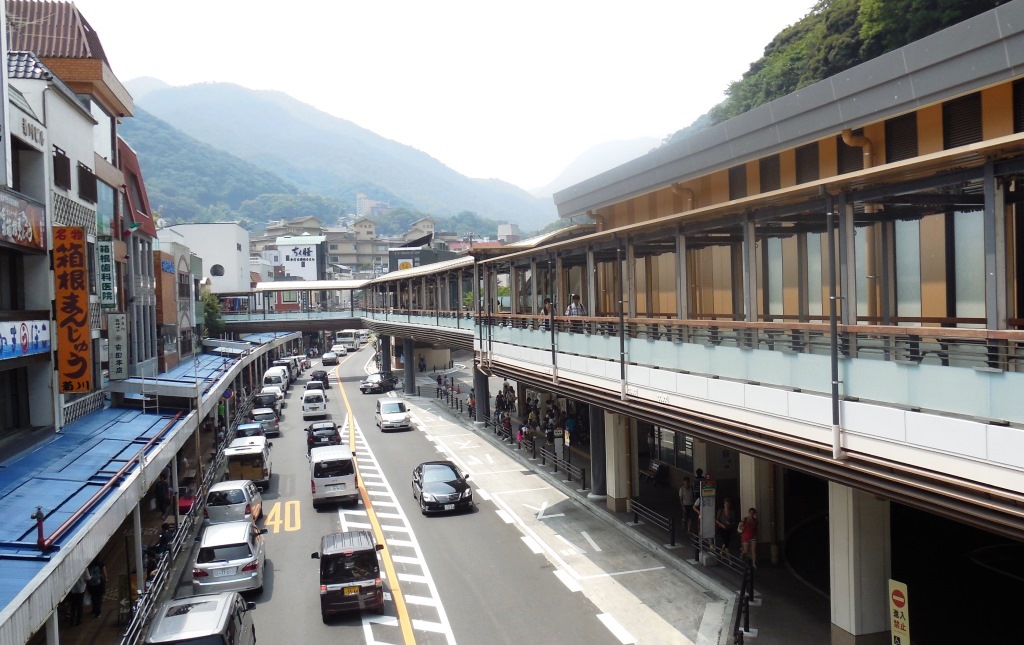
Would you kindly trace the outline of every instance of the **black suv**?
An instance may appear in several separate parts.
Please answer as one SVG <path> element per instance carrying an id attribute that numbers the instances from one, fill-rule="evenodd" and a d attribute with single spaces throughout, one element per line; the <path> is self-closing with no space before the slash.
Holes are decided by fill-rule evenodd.
<path id="1" fill-rule="evenodd" d="M 385 602 L 377 552 L 382 550 L 383 546 L 377 542 L 372 532 L 367 530 L 359 530 L 322 536 L 319 551 L 311 554 L 312 559 L 319 559 L 319 576 L 321 613 L 325 623 L 333 613 L 373 609 L 377 614 L 384 614 Z"/>
<path id="2" fill-rule="evenodd" d="M 331 421 L 315 422 L 306 428 L 307 436 L 307 453 L 315 447 L 334 445 L 341 445 L 342 439 L 337 424 Z"/>
<path id="3" fill-rule="evenodd" d="M 394 376 L 391 372 L 381 372 L 368 375 L 366 379 L 361 382 L 360 389 L 363 394 L 371 393 L 383 393 L 395 389 L 398 383 L 398 378 Z"/>
<path id="4" fill-rule="evenodd" d="M 281 405 L 276 396 L 272 393 L 264 394 L 257 393 L 254 397 L 252 409 L 265 408 L 271 408 L 280 419 L 281 413 Z"/>

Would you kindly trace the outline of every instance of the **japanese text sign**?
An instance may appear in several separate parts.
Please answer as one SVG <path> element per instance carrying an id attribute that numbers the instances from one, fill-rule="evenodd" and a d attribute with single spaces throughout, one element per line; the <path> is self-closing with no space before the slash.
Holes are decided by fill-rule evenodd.
<path id="1" fill-rule="evenodd" d="M 107 317 L 109 378 L 113 380 L 123 380 L 129 377 L 127 326 L 127 314 L 121 313 L 110 313 Z"/>
<path id="2" fill-rule="evenodd" d="M 99 240 L 97 244 L 99 280 L 99 294 L 101 307 L 112 308 L 116 306 L 115 298 L 114 283 L 115 267 L 113 259 L 113 242 L 110 240 Z"/>
<path id="3" fill-rule="evenodd" d="M 906 584 L 890 579 L 888 584 L 889 592 L 889 608 L 892 645 L 910 645 L 909 626 L 909 608 L 907 588 Z"/>
<path id="4" fill-rule="evenodd" d="M 88 392 L 92 390 L 92 375 L 91 344 L 89 318 L 89 284 L 86 237 L 83 227 L 54 227 L 53 261 L 55 280 L 56 330 L 54 334 L 57 350 L 59 381 L 59 392 Z"/>

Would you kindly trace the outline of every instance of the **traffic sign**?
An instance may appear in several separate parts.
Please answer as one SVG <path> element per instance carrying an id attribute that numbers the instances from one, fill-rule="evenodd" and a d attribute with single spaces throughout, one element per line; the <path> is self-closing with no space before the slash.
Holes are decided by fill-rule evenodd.
<path id="1" fill-rule="evenodd" d="M 907 588 L 906 584 L 890 579 L 888 583 L 889 595 L 889 605 L 891 636 L 891 645 L 910 645 L 909 626 L 909 609 Z"/>

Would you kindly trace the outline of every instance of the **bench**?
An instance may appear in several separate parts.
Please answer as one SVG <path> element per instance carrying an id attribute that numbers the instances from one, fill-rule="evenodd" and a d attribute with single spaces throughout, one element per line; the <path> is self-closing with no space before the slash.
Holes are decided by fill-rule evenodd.
<path id="1" fill-rule="evenodd" d="M 668 465 L 657 459 L 651 458 L 646 469 L 640 469 L 641 482 L 645 478 L 653 482 L 658 483 L 664 480 L 668 474 Z"/>

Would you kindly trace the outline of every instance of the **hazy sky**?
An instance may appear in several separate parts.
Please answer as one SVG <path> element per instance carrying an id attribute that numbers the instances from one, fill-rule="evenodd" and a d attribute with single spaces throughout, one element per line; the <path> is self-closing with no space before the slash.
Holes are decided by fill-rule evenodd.
<path id="1" fill-rule="evenodd" d="M 114 73 L 123 81 L 150 75 L 176 86 L 213 81 L 280 91 L 383 136 L 420 149 L 463 174 L 474 177 L 502 179 L 528 189 L 546 184 L 577 156 L 594 145 L 612 140 L 665 136 L 685 126 L 723 98 L 728 82 L 739 79 L 776 33 L 806 15 L 815 0 L 546 0 L 542 1 L 348 0 L 76 0 L 76 4 L 99 35 Z"/>

